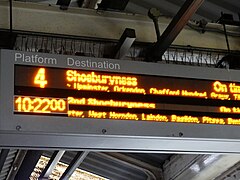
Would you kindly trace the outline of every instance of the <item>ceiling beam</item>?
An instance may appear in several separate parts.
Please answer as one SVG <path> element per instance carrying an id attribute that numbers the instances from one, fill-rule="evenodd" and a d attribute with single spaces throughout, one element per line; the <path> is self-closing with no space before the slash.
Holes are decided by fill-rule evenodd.
<path id="1" fill-rule="evenodd" d="M 235 13 L 239 13 L 240 1 L 236 1 L 222 0 L 210 0 L 206 1 L 214 4 L 218 6 L 233 12 Z"/>
<path id="2" fill-rule="evenodd" d="M 0 48 L 7 49 L 13 49 L 17 36 L 17 34 L 12 32 L 4 31 L 0 31 Z"/>
<path id="3" fill-rule="evenodd" d="M 103 10 L 117 10 L 119 11 L 124 10 L 127 5 L 129 1 L 130 0 L 123 0 L 119 1 L 113 0 L 101 0 L 101 3 L 98 4 L 98 9 Z"/>
<path id="4" fill-rule="evenodd" d="M 112 12 L 107 11 L 102 14 L 98 14 L 94 10 L 79 8 L 73 8 L 69 7 L 68 13 L 64 13 L 56 6 L 40 5 L 36 3 L 26 3 L 15 1 L 13 1 L 13 5 L 14 9 L 13 14 L 13 19 L 21 19 L 21 21 L 14 21 L 14 25 L 13 29 L 52 34 L 58 34 L 70 36 L 92 37 L 96 38 L 113 39 L 117 40 L 127 26 L 136 30 L 136 41 L 141 42 L 156 42 L 156 36 L 154 31 L 153 24 L 149 17 L 144 16 Z M 189 28 L 184 28 L 174 42 L 175 45 L 181 45 L 185 46 L 189 45 L 197 47 L 224 49 L 226 48 L 225 37 L 223 34 L 214 32 L 207 31 L 203 34 Z M 9 30 L 8 11 L 8 3 L 0 1 L 0 15 L 1 19 L 0 23 L 0 27 Z M 231 50 L 240 50 L 240 38 L 229 36 L 229 42 L 231 45 Z M 159 17 L 159 23 L 160 29 L 163 31 L 170 22 L 170 19 L 163 17 Z M 238 29 L 234 26 L 229 26 L 227 30 L 238 33 Z M 218 24 L 211 24 L 211 27 L 222 28 L 222 25 Z M 65 26 L 58 27 L 64 22 Z M 93 21 L 94 22 L 94 26 L 98 28 L 93 28 Z M 51 28 L 46 28 L 50 25 L 51 23 Z M 41 26 L 39 26 L 39 22 L 41 22 Z M 2 42 L 0 39 L 0 45 Z"/>
<path id="5" fill-rule="evenodd" d="M 27 150 L 18 150 L 18 151 L 15 158 L 13 162 L 10 170 L 6 179 L 11 180 L 15 179 L 15 177 L 17 173 L 19 168 L 20 168 L 23 161 L 27 152 Z"/>
<path id="6" fill-rule="evenodd" d="M 108 152 L 104 153 L 97 153 L 104 157 L 106 157 L 111 160 L 114 161 L 116 161 L 122 164 L 122 165 L 127 167 L 128 166 L 139 170 L 144 172 L 147 175 L 148 179 L 157 180 L 162 180 L 163 178 L 162 169 L 154 166 L 145 162 L 138 160 L 129 156 L 125 155 L 121 153 L 115 153 Z"/>
<path id="7" fill-rule="evenodd" d="M 223 155 L 223 154 L 189 154 L 184 154 L 180 155 L 175 155 L 171 157 L 169 161 L 164 164 L 163 169 L 164 176 L 165 180 L 186 180 L 186 179 L 190 180 L 223 179 L 224 176 L 217 178 L 218 176 L 232 167 L 235 166 L 236 163 L 240 162 L 240 156 L 236 154 Z"/>
<path id="8" fill-rule="evenodd" d="M 66 7 L 67 8 L 70 4 L 71 0 L 57 0 L 57 1 L 56 5 L 60 5 L 60 7 Z"/>
<path id="9" fill-rule="evenodd" d="M 135 30 L 134 29 L 126 28 L 123 33 L 113 52 L 112 58 L 121 59 L 123 59 L 129 51 L 129 50 L 131 47 L 136 38 Z"/>
<path id="10" fill-rule="evenodd" d="M 29 150 L 26 154 L 24 159 L 15 177 L 15 179 L 23 180 L 24 179 L 29 179 L 29 178 L 35 167 L 42 154 L 42 151 L 34 150 Z"/>
<path id="11" fill-rule="evenodd" d="M 204 19 L 208 21 L 209 22 L 210 22 L 214 19 L 212 18 L 216 16 L 215 15 L 212 11 L 209 11 L 209 8 L 203 8 L 203 7 L 206 3 L 207 2 L 206 0 L 196 12 L 193 16 L 194 21 L 195 20 L 199 20 Z M 167 0 L 170 2 L 173 4 L 174 4 L 180 8 L 183 4 L 184 4 L 185 0 L 177 0 L 179 1 L 173 0 Z"/>
<path id="12" fill-rule="evenodd" d="M 82 4 L 81 7 L 84 8 L 97 9 L 98 8 L 98 4 L 102 1 L 100 0 L 82 0 Z"/>
<path id="13" fill-rule="evenodd" d="M 8 154 L 10 150 L 8 149 L 2 149 L 0 155 L 0 174 L 2 170 L 2 169 L 7 158 Z"/>
<path id="14" fill-rule="evenodd" d="M 165 30 L 160 38 L 156 43 L 151 51 L 147 56 L 147 61 L 155 61 L 161 60 L 161 58 L 164 53 L 172 43 L 184 27 L 192 16 L 194 14 L 204 1 L 205 0 L 186 0 L 185 2 L 178 12 L 174 17 L 168 26 Z"/>
<path id="15" fill-rule="evenodd" d="M 40 180 L 47 179 L 45 180 L 49 179 L 49 177 L 52 173 L 54 169 L 57 165 L 60 160 L 65 152 L 66 151 L 60 150 L 62 151 L 55 151 L 51 157 L 47 165 L 39 177 Z"/>
<path id="16" fill-rule="evenodd" d="M 87 156 L 89 152 L 88 151 L 84 151 L 82 152 L 78 152 L 77 154 L 69 165 L 68 167 L 63 174 L 60 179 L 61 180 L 66 180 L 70 179 L 70 178 L 73 173 L 79 166 L 84 160 Z"/>

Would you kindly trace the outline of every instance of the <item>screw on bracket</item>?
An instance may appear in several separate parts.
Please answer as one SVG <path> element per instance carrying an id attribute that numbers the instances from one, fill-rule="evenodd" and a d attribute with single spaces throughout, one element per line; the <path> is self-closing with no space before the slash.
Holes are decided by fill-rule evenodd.
<path id="1" fill-rule="evenodd" d="M 22 127 L 19 125 L 17 125 L 16 128 L 17 131 L 21 131 Z"/>
<path id="2" fill-rule="evenodd" d="M 183 135 L 183 133 L 181 132 L 179 132 L 179 137 L 182 137 Z"/>
<path id="3" fill-rule="evenodd" d="M 102 133 L 105 134 L 107 133 L 107 130 L 106 129 L 102 129 Z"/>

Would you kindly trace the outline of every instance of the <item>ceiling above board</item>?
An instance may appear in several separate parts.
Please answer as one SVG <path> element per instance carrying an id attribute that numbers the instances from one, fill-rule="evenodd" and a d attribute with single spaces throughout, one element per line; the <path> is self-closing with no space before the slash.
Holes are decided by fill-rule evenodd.
<path id="1" fill-rule="evenodd" d="M 68 7 L 77 7 L 95 9 L 126 12 L 130 13 L 134 13 L 147 15 L 149 8 L 158 8 L 163 16 L 173 17 L 177 12 L 186 0 L 121 0 L 115 1 L 117 0 L 16 0 L 19 1 L 39 3 L 45 3 L 53 5 L 62 5 Z M 193 14 L 192 20 L 199 20 L 204 19 L 210 22 L 217 22 L 221 16 L 221 13 L 229 14 L 231 18 L 235 21 L 239 21 L 240 5 L 240 0 L 205 0 L 204 2 L 194 15 Z"/>

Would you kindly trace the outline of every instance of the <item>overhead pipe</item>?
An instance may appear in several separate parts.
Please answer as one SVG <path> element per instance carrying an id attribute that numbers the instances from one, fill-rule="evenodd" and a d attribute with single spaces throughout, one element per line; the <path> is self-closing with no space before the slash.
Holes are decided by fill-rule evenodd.
<path id="1" fill-rule="evenodd" d="M 12 0 L 9 0 L 10 12 L 10 33 L 12 33 L 12 28 L 13 30 L 12 26 L 13 28 L 12 24 L 13 20 L 12 9 Z"/>
<path id="2" fill-rule="evenodd" d="M 160 35 L 161 37 L 160 32 L 160 31 L 158 23 L 158 19 L 160 16 L 160 12 L 159 10 L 155 8 L 151 8 L 148 12 L 148 16 L 153 20 L 156 33 L 157 39 L 157 41 L 160 41 Z"/>

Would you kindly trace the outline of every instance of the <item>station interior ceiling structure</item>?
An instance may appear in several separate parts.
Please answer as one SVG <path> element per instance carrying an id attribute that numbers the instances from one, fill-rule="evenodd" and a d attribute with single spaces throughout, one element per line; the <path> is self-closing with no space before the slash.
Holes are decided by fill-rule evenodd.
<path id="1" fill-rule="evenodd" d="M 240 61 L 235 60 L 240 57 L 240 0 L 129 0 L 22 0 L 10 1 L 0 0 L 0 48 L 34 52 L 39 52 L 109 58 L 116 59 L 153 62 L 158 63 L 167 63 L 218 68 L 240 69 Z M 232 180 L 240 180 L 240 155 L 224 153 L 207 153 L 163 151 L 155 152 L 121 152 L 109 151 L 105 152 L 97 151 L 57 149 L 44 147 L 44 149 L 28 148 L 11 148 L 3 147 L 0 152 L 0 180 L 10 180 L 15 179 L 19 180 L 32 179 L 51 179 L 50 176 L 59 162 L 64 163 L 68 166 L 63 173 L 56 175 L 54 179 L 68 179 L 78 168 L 100 176 L 94 178 L 99 179 L 104 178 L 114 180 Z M 39 170 L 35 177 L 31 176 L 37 163 L 43 157 L 49 158 L 48 163 L 44 163 L 46 167 Z"/>

